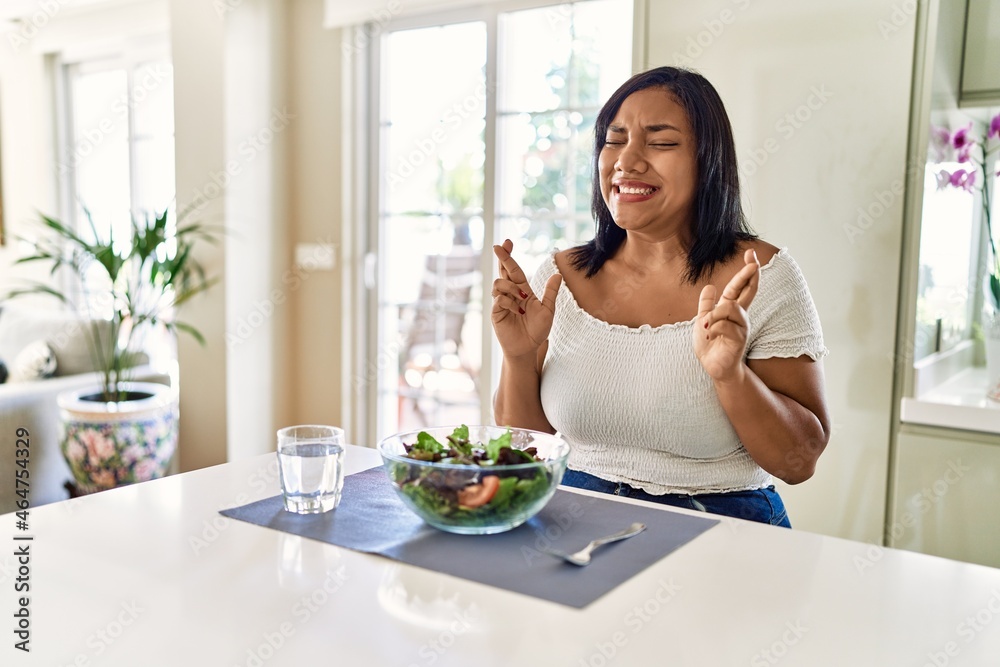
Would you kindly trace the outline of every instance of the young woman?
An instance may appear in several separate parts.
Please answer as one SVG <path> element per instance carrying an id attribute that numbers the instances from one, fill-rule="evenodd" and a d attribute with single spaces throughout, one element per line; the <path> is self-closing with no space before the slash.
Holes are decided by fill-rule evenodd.
<path id="1" fill-rule="evenodd" d="M 493 288 L 492 323 L 504 356 L 494 405 L 495 423 L 560 433 L 573 446 L 564 484 L 784 526 L 790 526 L 782 501 L 772 485 L 772 475 L 794 485 L 809 478 L 829 438 L 830 421 L 825 402 L 821 359 L 826 353 L 817 312 L 801 272 L 789 253 L 757 238 L 748 228 L 741 207 L 736 156 L 731 127 L 719 94 L 701 74 L 665 66 L 636 75 L 618 89 L 599 112 L 595 129 L 593 200 L 596 234 L 590 243 L 550 255 L 530 282 L 511 255 L 511 241 L 493 247 L 501 269 Z"/>

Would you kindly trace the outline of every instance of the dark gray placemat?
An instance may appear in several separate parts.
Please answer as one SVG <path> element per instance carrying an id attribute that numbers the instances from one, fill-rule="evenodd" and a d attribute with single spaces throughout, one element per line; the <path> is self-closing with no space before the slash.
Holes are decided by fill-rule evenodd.
<path id="1" fill-rule="evenodd" d="M 470 536 L 447 533 L 428 526 L 400 501 L 381 466 L 346 476 L 341 503 L 336 510 L 322 514 L 300 515 L 284 511 L 280 495 L 221 512 L 224 516 L 318 540 L 346 548 L 383 555 L 394 560 L 581 609 L 719 522 L 715 520 L 558 490 L 548 505 L 530 521 L 511 531 L 494 535 Z M 637 521 L 647 524 L 645 532 L 621 542 L 604 546 L 595 552 L 590 565 L 580 568 L 537 551 L 542 545 L 573 552 L 592 539 L 614 533 Z"/>

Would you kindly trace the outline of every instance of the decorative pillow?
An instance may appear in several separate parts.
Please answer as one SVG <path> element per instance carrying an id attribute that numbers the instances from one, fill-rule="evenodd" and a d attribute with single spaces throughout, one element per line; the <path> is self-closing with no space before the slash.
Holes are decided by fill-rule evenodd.
<path id="1" fill-rule="evenodd" d="M 73 319 L 61 323 L 46 334 L 45 339 L 53 351 L 57 361 L 57 375 L 64 376 L 90 372 L 96 370 L 91 350 L 95 334 L 98 344 L 107 350 L 111 327 L 110 321 L 93 321 Z"/>
<path id="2" fill-rule="evenodd" d="M 22 382 L 46 378 L 53 376 L 56 370 L 56 359 L 52 350 L 45 341 L 41 340 L 30 343 L 21 351 L 11 364 L 9 382 Z"/>

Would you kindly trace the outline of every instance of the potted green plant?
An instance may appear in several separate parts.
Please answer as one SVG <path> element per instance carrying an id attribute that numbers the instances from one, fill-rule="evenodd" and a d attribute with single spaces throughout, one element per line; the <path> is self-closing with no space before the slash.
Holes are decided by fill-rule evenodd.
<path id="1" fill-rule="evenodd" d="M 203 224 L 182 222 L 186 215 L 182 211 L 175 224 L 169 211 L 132 217 L 129 236 L 100 235 L 89 211 L 85 211 L 90 233 L 78 232 L 58 220 L 42 215 L 43 234 L 36 239 L 20 239 L 30 246 L 31 253 L 16 263 L 48 262 L 52 276 L 67 270 L 80 292 L 70 295 L 49 284 L 35 282 L 8 292 L 7 299 L 28 294 L 46 294 L 80 310 L 94 367 L 102 374 L 98 385 L 59 394 L 58 401 L 63 422 L 61 450 L 74 476 L 78 492 L 87 493 L 164 476 L 177 444 L 178 402 L 176 388 L 156 383 L 132 381 L 132 371 L 141 354 L 138 344 L 146 334 L 159 327 L 171 333 L 183 331 L 204 342 L 198 330 L 176 319 L 178 307 L 213 284 L 192 254 L 196 242 L 217 240 L 217 235 Z"/>

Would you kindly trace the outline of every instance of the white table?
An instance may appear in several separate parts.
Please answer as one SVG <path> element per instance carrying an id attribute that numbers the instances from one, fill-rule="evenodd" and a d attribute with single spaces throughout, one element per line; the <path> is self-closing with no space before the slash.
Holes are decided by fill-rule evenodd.
<path id="1" fill-rule="evenodd" d="M 461 667 L 651 665 L 712 667 L 733 665 L 884 666 L 1000 665 L 1000 570 L 801 532 L 728 519 L 581 611 L 222 517 L 216 511 L 279 493 L 274 456 L 263 456 L 33 509 L 27 534 L 15 529 L 15 514 L 1 515 L 0 612 L 5 619 L 0 664 L 212 667 L 293 665 L 392 666 L 456 665 Z M 30 544 L 31 654 L 14 650 L 16 545 Z M 379 464 L 374 450 L 351 447 L 347 457 L 348 474 Z M 13 537 L 33 534 L 32 542 L 15 542 Z"/>

